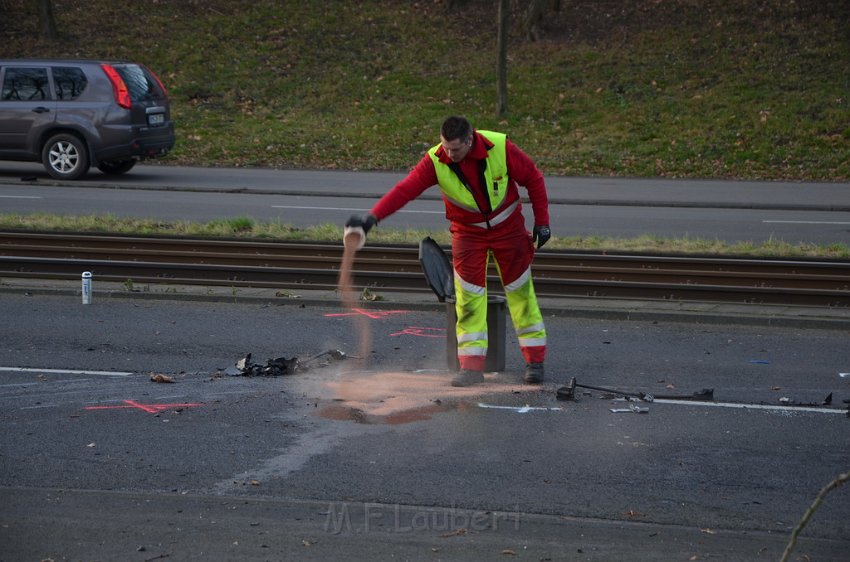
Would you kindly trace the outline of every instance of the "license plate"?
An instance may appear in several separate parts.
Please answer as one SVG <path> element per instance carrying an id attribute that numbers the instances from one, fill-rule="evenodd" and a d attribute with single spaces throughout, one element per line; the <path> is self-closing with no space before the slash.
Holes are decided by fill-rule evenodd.
<path id="1" fill-rule="evenodd" d="M 161 113 L 155 114 L 148 114 L 148 121 L 150 126 L 159 126 L 164 124 L 165 120 L 165 115 Z"/>

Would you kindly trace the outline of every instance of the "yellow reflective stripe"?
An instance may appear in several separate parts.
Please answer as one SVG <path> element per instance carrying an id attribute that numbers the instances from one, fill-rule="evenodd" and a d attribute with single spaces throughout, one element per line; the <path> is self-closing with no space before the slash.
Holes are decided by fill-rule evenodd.
<path id="1" fill-rule="evenodd" d="M 511 292 L 516 291 L 522 288 L 528 282 L 531 277 L 531 271 L 530 266 L 516 279 L 512 282 L 505 285 L 504 287 L 507 292 Z"/>

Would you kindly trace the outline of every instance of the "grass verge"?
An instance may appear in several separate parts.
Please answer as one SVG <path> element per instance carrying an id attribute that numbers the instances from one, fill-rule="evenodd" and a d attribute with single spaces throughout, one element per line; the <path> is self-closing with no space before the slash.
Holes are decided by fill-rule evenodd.
<path id="1" fill-rule="evenodd" d="M 476 126 L 504 131 L 535 160 L 546 175 L 774 179 L 846 181 L 850 178 L 850 25 L 850 4 L 845 0 L 794 1 L 790 0 L 617 0 L 573 0 L 546 14 L 542 41 L 526 40 L 523 18 L 526 2 L 511 2 L 508 75 L 508 113 L 501 116 L 496 111 L 496 11 L 491 0 L 440 1 L 364 0 L 341 2 L 280 2 L 273 0 L 114 2 L 110 0 L 65 0 L 53 2 L 61 40 L 52 43 L 39 40 L 34 1 L 0 0 L 0 39 L 5 57 L 139 58 L 159 74 L 169 89 L 179 142 L 169 161 L 188 165 L 340 169 L 400 170 L 410 168 L 438 138 L 439 125 L 448 114 L 465 114 Z M 109 22 L 90 33 L 93 21 Z"/>
<path id="2" fill-rule="evenodd" d="M 326 223 L 306 228 L 297 228 L 284 223 L 260 221 L 244 216 L 205 222 L 178 221 L 170 222 L 152 219 L 125 218 L 112 215 L 61 216 L 49 214 L 0 215 L 0 230 L 14 230 L 134 235 L 184 236 L 189 237 L 314 242 L 341 242 L 342 233 L 339 224 Z M 679 238 L 671 239 L 646 235 L 628 239 L 605 237 L 553 237 L 545 248 L 550 250 L 662 254 L 734 256 L 741 257 L 850 259 L 850 245 L 839 243 L 829 245 L 791 244 L 776 240 L 769 240 L 763 243 L 747 242 L 728 243 L 718 240 L 691 238 Z M 445 246 L 451 243 L 447 230 L 410 229 L 406 230 L 385 230 L 377 228 L 369 233 L 370 244 L 417 245 L 422 238 L 429 236 Z"/>

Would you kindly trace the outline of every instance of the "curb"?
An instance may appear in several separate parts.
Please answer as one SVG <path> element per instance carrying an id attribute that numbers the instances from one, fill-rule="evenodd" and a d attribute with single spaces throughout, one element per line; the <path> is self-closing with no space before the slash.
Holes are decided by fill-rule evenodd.
<path id="1" fill-rule="evenodd" d="M 850 330 L 850 311 L 825 308 L 686 301 L 620 300 L 589 298 L 540 299 L 539 304 L 544 317 L 573 318 L 624 321 L 675 322 L 714 325 L 731 325 L 837 330 Z M 280 306 L 339 306 L 340 302 L 335 292 L 315 291 L 310 295 L 283 296 L 273 289 L 239 289 L 237 294 L 226 294 L 227 289 L 220 287 L 189 286 L 167 287 L 156 291 L 142 290 L 130 291 L 114 286 L 93 291 L 92 303 L 110 299 L 147 299 L 195 302 L 214 302 L 265 304 Z M 375 309 L 390 309 L 402 306 L 410 310 L 437 311 L 445 310 L 446 303 L 435 302 L 431 296 L 424 293 L 389 293 L 374 301 L 363 301 L 363 305 Z M 81 298 L 81 290 L 66 287 L 46 286 L 5 286 L 0 286 L 0 293 L 57 296 Z"/>

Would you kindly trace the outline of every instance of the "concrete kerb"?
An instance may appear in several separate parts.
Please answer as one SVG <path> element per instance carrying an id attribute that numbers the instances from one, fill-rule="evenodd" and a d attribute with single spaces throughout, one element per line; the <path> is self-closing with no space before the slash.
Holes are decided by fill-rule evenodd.
<path id="1" fill-rule="evenodd" d="M 850 329 L 850 310 L 841 308 L 809 307 L 786 305 L 746 304 L 691 301 L 632 300 L 595 297 L 572 297 L 556 298 L 549 297 L 538 299 L 544 317 L 581 318 L 626 321 L 674 322 L 719 325 L 737 325 L 839 330 Z M 93 293 L 93 304 L 105 299 L 144 299 L 271 304 L 278 306 L 339 306 L 339 295 L 333 290 L 312 290 L 182 285 L 151 285 L 140 283 L 143 289 L 129 289 L 119 282 L 98 282 Z M 57 295 L 80 298 L 81 293 L 78 281 L 15 279 L 4 278 L 0 283 L 0 293 L 35 295 Z M 440 302 L 430 293 L 384 293 L 374 288 L 375 300 L 361 300 L 363 306 L 374 309 L 396 309 L 400 307 L 410 310 L 445 311 L 445 304 Z"/>

